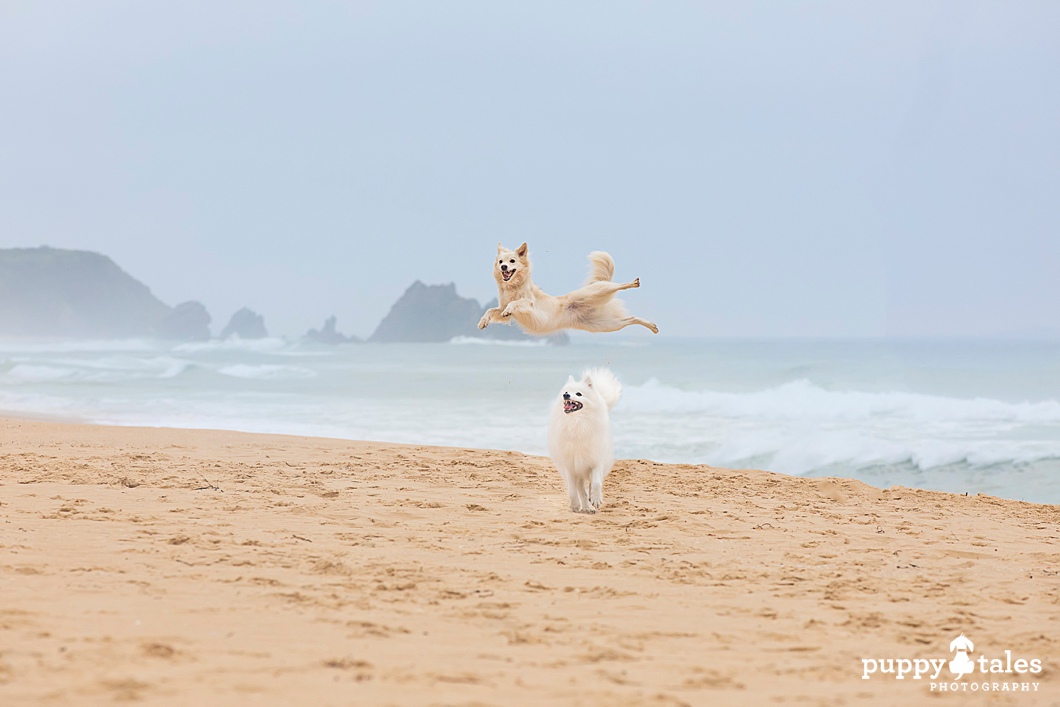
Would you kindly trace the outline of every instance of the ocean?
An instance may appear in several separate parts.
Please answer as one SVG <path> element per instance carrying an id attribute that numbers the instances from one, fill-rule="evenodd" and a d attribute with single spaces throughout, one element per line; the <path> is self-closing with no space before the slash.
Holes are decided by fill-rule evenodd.
<path id="1" fill-rule="evenodd" d="M 206 428 L 545 453 L 549 405 L 569 374 L 579 375 L 585 367 L 609 365 L 625 386 L 623 397 L 612 415 L 617 457 L 759 469 L 799 475 L 852 477 L 878 487 L 898 485 L 1060 504 L 1060 342 L 1002 341 L 783 340 L 703 340 L 619 335 L 576 336 L 569 347 L 460 338 L 442 344 L 368 344 L 331 347 L 281 339 L 173 344 L 146 340 L 71 342 L 0 341 L 0 411 L 105 424 Z"/>

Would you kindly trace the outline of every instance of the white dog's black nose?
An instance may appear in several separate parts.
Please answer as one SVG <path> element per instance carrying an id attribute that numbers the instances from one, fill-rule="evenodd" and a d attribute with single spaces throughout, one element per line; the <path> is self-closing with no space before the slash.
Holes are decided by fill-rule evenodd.
<path id="1" fill-rule="evenodd" d="M 569 393 L 565 392 L 564 392 L 562 397 L 563 397 L 564 400 L 569 400 L 571 397 Z"/>

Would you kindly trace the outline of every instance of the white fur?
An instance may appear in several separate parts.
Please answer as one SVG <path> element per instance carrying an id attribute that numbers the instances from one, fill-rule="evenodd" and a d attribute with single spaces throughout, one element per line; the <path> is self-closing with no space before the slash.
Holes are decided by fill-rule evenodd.
<path id="1" fill-rule="evenodd" d="M 618 291 L 640 287 L 639 278 L 624 284 L 613 283 L 614 261 L 607 252 L 595 251 L 589 255 L 590 269 L 587 284 L 563 296 L 551 296 L 532 283 L 527 243 L 514 250 L 508 250 L 498 243 L 498 255 L 494 262 L 494 276 L 498 285 L 498 307 L 487 310 L 478 324 L 480 330 L 495 322 L 509 323 L 514 319 L 527 334 L 546 335 L 565 329 L 578 329 L 591 332 L 612 332 L 637 323 L 658 334 L 658 327 L 652 322 L 629 315 L 619 300 L 613 299 Z"/>
<path id="2" fill-rule="evenodd" d="M 619 400 L 622 386 L 609 369 L 588 369 L 579 382 L 570 377 L 553 404 L 548 431 L 548 443 L 550 455 L 568 490 L 571 512 L 594 513 L 603 506 L 602 483 L 614 464 L 612 437 L 610 427 L 610 411 Z M 580 409 L 569 413 L 564 411 L 564 394 L 583 405 Z"/>

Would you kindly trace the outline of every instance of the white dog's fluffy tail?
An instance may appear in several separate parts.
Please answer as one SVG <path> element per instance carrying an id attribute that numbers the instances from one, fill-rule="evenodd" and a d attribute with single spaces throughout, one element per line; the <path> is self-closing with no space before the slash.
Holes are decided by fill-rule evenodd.
<path id="1" fill-rule="evenodd" d="M 599 393 L 606 403 L 609 409 L 612 409 L 619 400 L 621 395 L 622 387 L 619 381 L 609 369 L 605 368 L 587 369 L 583 374 L 583 381 Z"/>
<path id="2" fill-rule="evenodd" d="M 614 263 L 612 258 L 608 253 L 601 251 L 593 251 L 589 256 L 590 268 L 587 281 L 587 284 L 602 281 L 611 281 L 614 274 Z"/>

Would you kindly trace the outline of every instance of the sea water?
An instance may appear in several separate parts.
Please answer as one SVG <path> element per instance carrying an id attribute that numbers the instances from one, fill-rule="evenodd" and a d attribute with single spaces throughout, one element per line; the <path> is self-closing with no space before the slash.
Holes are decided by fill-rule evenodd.
<path id="1" fill-rule="evenodd" d="M 617 457 L 768 470 L 790 474 L 853 477 L 879 487 L 900 485 L 1052 503 L 1060 503 L 1060 342 L 994 341 L 919 341 L 699 340 L 617 334 L 575 338 L 570 346 L 484 341 L 468 337 L 441 344 L 350 344 L 333 347 L 280 339 L 173 344 L 155 341 L 59 342 L 0 341 L 0 411 L 105 424 L 208 428 L 545 453 L 548 409 L 569 374 L 579 375 L 585 367 L 609 365 L 624 384 L 624 394 L 612 416 Z"/>

